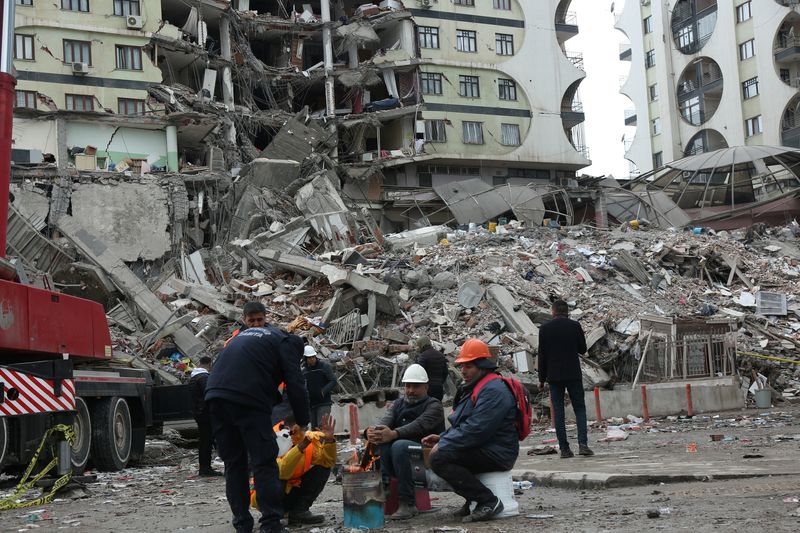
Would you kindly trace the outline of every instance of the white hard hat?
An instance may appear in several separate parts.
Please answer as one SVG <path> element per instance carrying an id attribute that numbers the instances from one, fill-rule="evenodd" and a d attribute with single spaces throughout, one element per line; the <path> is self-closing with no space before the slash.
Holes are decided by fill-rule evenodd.
<path id="1" fill-rule="evenodd" d="M 317 357 L 317 353 L 315 349 L 311 346 L 307 344 L 304 348 L 304 354 L 303 352 L 304 357 Z"/>
<path id="2" fill-rule="evenodd" d="M 405 371 L 402 378 L 402 383 L 428 383 L 429 379 L 426 371 L 421 365 L 417 364 L 411 364 Z"/>

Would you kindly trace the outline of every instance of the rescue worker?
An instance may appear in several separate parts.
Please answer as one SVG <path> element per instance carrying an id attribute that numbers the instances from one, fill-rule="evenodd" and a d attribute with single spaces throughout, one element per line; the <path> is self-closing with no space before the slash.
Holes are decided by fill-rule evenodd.
<path id="1" fill-rule="evenodd" d="M 283 515 L 281 486 L 276 462 L 278 451 L 275 434 L 272 430 L 271 414 L 274 404 L 279 400 L 278 385 L 285 382 L 287 395 L 297 422 L 301 427 L 309 423 L 308 399 L 300 367 L 302 343 L 299 337 L 283 332 L 272 326 L 260 327 L 250 327 L 238 334 L 220 354 L 207 383 L 206 394 L 214 435 L 220 455 L 225 464 L 226 494 L 233 516 L 233 524 L 237 531 L 252 531 L 254 521 L 249 510 L 248 457 L 252 469 L 258 504 L 261 510 L 260 529 L 261 533 L 285 531 L 280 522 Z"/>
<path id="2" fill-rule="evenodd" d="M 302 368 L 310 403 L 312 428 L 320 428 L 323 416 L 330 414 L 332 402 L 331 394 L 337 382 L 330 364 L 325 361 L 320 360 L 316 351 L 312 346 L 306 345 L 304 349 L 304 360 Z"/>
<path id="3" fill-rule="evenodd" d="M 264 327 L 266 324 L 266 307 L 260 301 L 251 301 L 246 303 L 243 309 L 243 316 L 242 321 L 244 326 L 233 331 L 233 332 L 230 338 L 226 340 L 224 346 L 227 347 L 231 340 L 243 331 L 253 327 Z"/>
<path id="4" fill-rule="evenodd" d="M 428 384 L 428 395 L 441 401 L 444 394 L 444 384 L 448 376 L 449 370 L 449 366 L 445 355 L 441 352 L 433 347 L 429 338 L 422 336 L 416 339 L 416 345 L 419 352 L 417 363 L 423 367 L 427 373 L 429 379 Z"/>
<path id="5" fill-rule="evenodd" d="M 444 430 L 444 412 L 441 401 L 428 395 L 428 376 L 424 368 L 418 364 L 412 364 L 405 371 L 402 378 L 404 397 L 393 402 L 378 425 L 366 428 L 366 435 L 369 442 L 380 446 L 381 467 L 385 485 L 389 485 L 389 480 L 393 477 L 397 478 L 399 503 L 398 511 L 391 518 L 400 520 L 411 518 L 418 514 L 415 501 L 415 493 L 410 456 L 408 448 L 412 445 L 419 445 L 422 438 L 432 433 L 439 433 Z"/>
<path id="6" fill-rule="evenodd" d="M 223 474 L 211 468 L 211 460 L 213 436 L 210 418 L 205 399 L 206 386 L 211 368 L 212 360 L 209 356 L 202 356 L 199 361 L 198 365 L 191 373 L 188 385 L 192 401 L 192 413 L 198 427 L 198 443 L 199 476 L 203 477 L 222 476 Z"/>
<path id="7" fill-rule="evenodd" d="M 430 458 L 432 470 L 451 485 L 456 493 L 465 498 L 465 504 L 454 514 L 465 522 L 489 520 L 503 511 L 503 503 L 474 474 L 510 470 L 514 465 L 519 453 L 518 433 L 515 426 L 517 405 L 512 392 L 501 379 L 489 381 L 480 389 L 474 402 L 471 397 L 473 389 L 487 374 L 496 371 L 497 366 L 491 356 L 488 345 L 478 339 L 472 338 L 464 343 L 455 362 L 459 366 L 463 381 L 454 398 L 454 411 L 449 417 L 450 427 L 440 435 L 432 434 L 422 440 L 423 445 L 432 447 Z M 476 503 L 475 509 L 470 514 L 470 504 Z"/>

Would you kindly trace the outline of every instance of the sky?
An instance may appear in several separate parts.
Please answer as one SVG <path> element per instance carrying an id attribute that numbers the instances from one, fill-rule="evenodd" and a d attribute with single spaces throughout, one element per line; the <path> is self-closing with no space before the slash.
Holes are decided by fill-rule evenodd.
<path id="1" fill-rule="evenodd" d="M 586 143 L 589 148 L 592 166 L 582 169 L 580 173 L 592 175 L 612 175 L 616 177 L 628 177 L 630 164 L 624 158 L 624 149 L 621 140 L 625 132 L 624 121 L 624 109 L 634 107 L 630 100 L 619 92 L 621 78 L 626 78 L 630 63 L 619 60 L 620 44 L 626 40 L 625 36 L 613 27 L 615 19 L 610 6 L 615 3 L 615 12 L 621 13 L 625 0 L 573 0 L 569 10 L 577 13 L 580 34 L 566 42 L 566 46 L 569 51 L 583 52 L 587 76 L 580 86 L 579 92 L 584 106 Z"/>

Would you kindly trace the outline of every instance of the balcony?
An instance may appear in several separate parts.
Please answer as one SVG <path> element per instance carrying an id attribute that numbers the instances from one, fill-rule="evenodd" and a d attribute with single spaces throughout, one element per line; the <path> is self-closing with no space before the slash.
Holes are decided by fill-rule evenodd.
<path id="1" fill-rule="evenodd" d="M 632 49 L 630 44 L 626 44 L 624 45 L 620 45 L 620 50 L 619 57 L 620 61 L 632 61 Z"/>
<path id="2" fill-rule="evenodd" d="M 624 120 L 625 126 L 637 126 L 637 115 L 635 110 L 631 109 L 626 109 L 624 112 Z"/>
<path id="3" fill-rule="evenodd" d="M 775 61 L 781 63 L 790 63 L 800 61 L 800 38 L 787 36 L 783 36 L 778 39 L 778 42 L 774 49 L 774 53 Z"/>
<path id="4" fill-rule="evenodd" d="M 571 38 L 579 34 L 579 30 L 576 12 L 569 11 L 562 14 L 556 13 L 555 27 L 559 43 L 562 43 Z"/>
<path id="5" fill-rule="evenodd" d="M 713 34 L 717 17 L 717 4 L 715 0 L 680 0 L 675 6 L 672 13 L 671 28 L 676 48 L 684 54 L 693 54 L 700 51 Z"/>
<path id="6" fill-rule="evenodd" d="M 566 52 L 566 56 L 572 63 L 575 67 L 581 70 L 585 70 L 584 65 L 584 58 L 582 52 Z"/>

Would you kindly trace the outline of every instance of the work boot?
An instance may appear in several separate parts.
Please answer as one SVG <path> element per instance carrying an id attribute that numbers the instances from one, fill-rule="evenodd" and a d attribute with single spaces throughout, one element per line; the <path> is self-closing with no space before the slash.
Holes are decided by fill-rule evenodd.
<path id="1" fill-rule="evenodd" d="M 320 514 L 314 514 L 309 510 L 297 513 L 289 513 L 288 518 L 288 524 L 292 526 L 308 524 L 318 524 L 324 522 L 325 520 L 324 516 Z"/>
<path id="2" fill-rule="evenodd" d="M 565 447 L 567 448 L 562 448 L 560 454 L 560 458 L 564 459 L 573 458 L 574 454 L 569 447 Z"/>
<path id="3" fill-rule="evenodd" d="M 209 467 L 210 468 L 201 468 L 199 471 L 199 476 L 202 477 L 215 477 L 224 476 L 224 474 Z"/>
<path id="4" fill-rule="evenodd" d="M 579 444 L 579 450 L 578 454 L 582 456 L 593 456 L 595 455 L 593 451 L 588 447 L 588 445 L 581 444 L 580 446 Z"/>
<path id="5" fill-rule="evenodd" d="M 475 509 L 469 516 L 463 518 L 462 522 L 474 522 L 490 520 L 503 511 L 504 507 L 502 502 L 499 498 L 495 498 L 493 501 L 483 504 L 478 504 Z"/>
<path id="6" fill-rule="evenodd" d="M 453 512 L 453 516 L 457 518 L 461 518 L 468 517 L 471 513 L 471 502 L 467 500 L 460 508 Z"/>
<path id="7" fill-rule="evenodd" d="M 417 516 L 419 512 L 416 507 L 415 504 L 406 502 L 400 502 L 397 510 L 392 516 L 391 514 L 391 519 L 396 520 L 406 520 Z"/>

